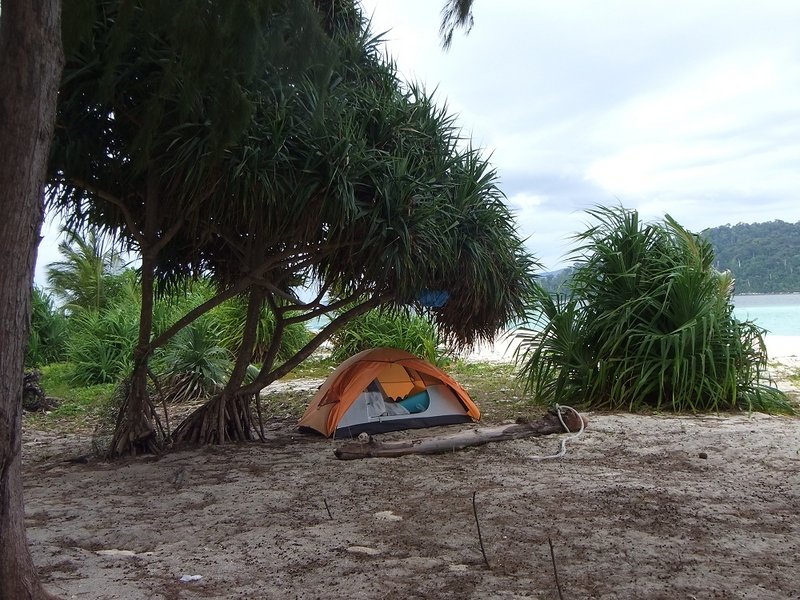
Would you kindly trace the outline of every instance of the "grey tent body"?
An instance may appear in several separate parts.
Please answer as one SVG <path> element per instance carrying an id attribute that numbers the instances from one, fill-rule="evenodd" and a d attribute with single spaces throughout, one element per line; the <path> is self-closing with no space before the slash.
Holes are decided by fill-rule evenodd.
<path id="1" fill-rule="evenodd" d="M 359 395 L 341 419 L 334 433 L 335 438 L 358 436 L 359 432 L 377 433 L 407 429 L 422 428 L 438 425 L 471 422 L 472 418 L 467 413 L 464 407 L 451 390 L 445 384 L 428 385 L 426 392 L 429 400 L 427 408 L 419 412 L 412 412 L 404 408 L 403 403 L 387 401 L 381 391 L 371 391 L 369 388 Z"/>

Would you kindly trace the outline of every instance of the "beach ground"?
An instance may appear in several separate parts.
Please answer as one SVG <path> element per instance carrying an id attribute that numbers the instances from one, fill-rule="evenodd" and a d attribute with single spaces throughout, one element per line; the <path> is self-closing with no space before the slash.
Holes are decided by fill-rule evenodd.
<path id="1" fill-rule="evenodd" d="M 535 460 L 558 451 L 559 435 L 502 442 L 444 455 L 340 461 L 332 453 L 338 442 L 297 433 L 294 419 L 276 418 L 268 422 L 268 443 L 214 447 L 108 462 L 80 459 L 91 443 L 90 435 L 26 429 L 24 435 L 26 524 L 35 560 L 47 589 L 63 598 L 107 599 L 348 598 L 408 599 L 413 598 L 559 598 L 558 585 L 564 598 L 702 598 L 771 599 L 800 598 L 797 564 L 800 548 L 800 418 L 754 414 L 682 416 L 587 413 L 589 428 L 569 444 L 563 459 Z M 781 386 L 796 398 L 798 390 L 787 377 L 797 366 L 797 338 L 773 356 L 772 369 Z M 382 439 L 408 438 L 454 431 L 453 427 L 387 434 Z M 317 382 L 306 382 L 309 396 Z"/>

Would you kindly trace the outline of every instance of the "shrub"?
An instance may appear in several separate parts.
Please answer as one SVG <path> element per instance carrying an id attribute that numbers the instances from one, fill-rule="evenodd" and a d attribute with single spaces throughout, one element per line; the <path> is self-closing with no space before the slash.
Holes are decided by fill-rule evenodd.
<path id="1" fill-rule="evenodd" d="M 447 362 L 447 353 L 442 348 L 435 328 L 429 321 L 416 314 L 393 313 L 379 310 L 373 310 L 349 322 L 331 338 L 332 350 L 331 358 L 336 362 L 340 362 L 361 351 L 377 347 L 391 347 L 405 350 L 440 366 Z"/>
<path id="2" fill-rule="evenodd" d="M 207 397 L 222 387 L 231 369 L 232 359 L 230 352 L 219 344 L 219 335 L 208 318 L 196 321 L 178 332 L 155 361 L 157 372 L 165 378 L 164 393 L 168 401 L 187 401 Z"/>
<path id="3" fill-rule="evenodd" d="M 211 298 L 214 294 L 213 286 L 209 282 L 202 280 L 183 280 L 172 286 L 161 290 L 154 305 L 153 316 L 153 336 L 159 335 L 190 311 Z M 133 293 L 134 302 L 140 303 L 141 291 L 136 289 Z"/>
<path id="4" fill-rule="evenodd" d="M 34 286 L 32 296 L 32 310 L 29 342 L 25 362 L 27 367 L 36 367 L 64 360 L 66 353 L 68 335 L 67 320 L 63 313 L 55 308 L 52 297 L 39 288 Z"/>
<path id="5" fill-rule="evenodd" d="M 245 295 L 229 300 L 213 310 L 209 315 L 220 332 L 220 344 L 234 354 L 238 352 L 243 334 L 247 308 L 247 299 Z M 282 361 L 294 356 L 314 335 L 302 324 L 292 324 L 285 328 L 278 353 L 276 358 Z M 253 357 L 253 362 L 263 362 L 275 328 L 275 318 L 271 311 L 265 308 L 262 313 L 258 326 Z"/>
<path id="6" fill-rule="evenodd" d="M 89 385 L 118 382 L 129 373 L 132 367 L 132 353 L 138 334 L 138 308 L 134 305 L 120 305 L 104 311 L 82 310 L 75 313 L 70 320 L 70 336 L 67 352 L 69 361 L 74 365 L 73 383 L 81 385 Z"/>
<path id="7" fill-rule="evenodd" d="M 791 411 L 784 395 L 765 382 L 767 357 L 762 331 L 754 323 L 735 320 L 730 301 L 733 284 L 730 274 L 713 270 L 713 251 L 709 243 L 685 230 L 669 216 L 660 224 L 641 224 L 634 210 L 599 208 L 589 212 L 600 224 L 577 236 L 576 265 L 568 294 L 551 296 L 539 285 L 529 313 L 533 328 L 523 331 L 518 357 L 526 389 L 541 400 L 601 409 L 636 409 L 644 406 L 675 411 L 713 411 L 737 408 Z"/>

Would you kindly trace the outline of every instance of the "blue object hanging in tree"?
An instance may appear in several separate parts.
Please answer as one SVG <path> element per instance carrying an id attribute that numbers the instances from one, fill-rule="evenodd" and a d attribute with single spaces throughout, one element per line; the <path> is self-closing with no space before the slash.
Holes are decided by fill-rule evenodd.
<path id="1" fill-rule="evenodd" d="M 445 305 L 449 298 L 449 293 L 446 291 L 428 290 L 424 290 L 418 295 L 417 299 L 422 306 L 432 308 L 440 308 Z"/>

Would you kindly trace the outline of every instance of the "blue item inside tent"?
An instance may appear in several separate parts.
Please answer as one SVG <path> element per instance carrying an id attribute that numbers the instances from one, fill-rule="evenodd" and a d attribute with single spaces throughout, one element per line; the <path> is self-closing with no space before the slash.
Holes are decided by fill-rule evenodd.
<path id="1" fill-rule="evenodd" d="M 399 404 L 403 406 L 411 414 L 423 412 L 428 409 L 430 402 L 430 398 L 427 391 L 424 391 L 419 393 L 415 394 L 397 402 Z"/>

